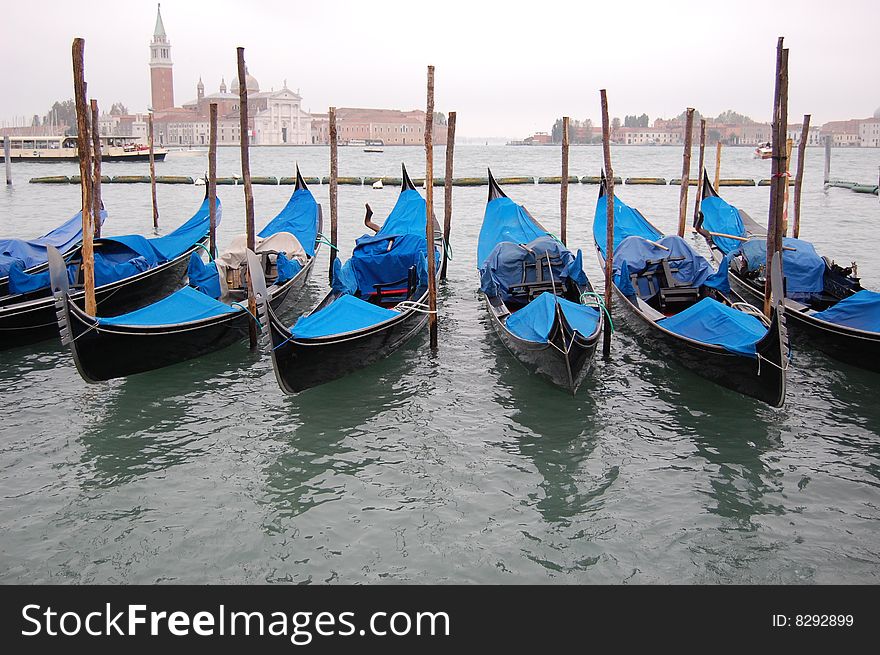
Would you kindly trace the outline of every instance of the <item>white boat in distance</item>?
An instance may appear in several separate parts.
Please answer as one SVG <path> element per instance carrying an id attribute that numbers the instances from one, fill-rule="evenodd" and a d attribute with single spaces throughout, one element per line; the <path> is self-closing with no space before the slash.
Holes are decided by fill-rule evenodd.
<path id="1" fill-rule="evenodd" d="M 6 136 L 0 138 L 0 149 L 5 148 L 4 139 L 9 139 L 11 160 L 22 162 L 45 162 L 78 161 L 77 136 Z M 149 161 L 149 147 L 143 137 L 125 136 L 100 136 L 102 161 L 107 162 L 136 161 Z M 168 153 L 167 149 L 154 147 L 154 159 L 161 162 Z"/>

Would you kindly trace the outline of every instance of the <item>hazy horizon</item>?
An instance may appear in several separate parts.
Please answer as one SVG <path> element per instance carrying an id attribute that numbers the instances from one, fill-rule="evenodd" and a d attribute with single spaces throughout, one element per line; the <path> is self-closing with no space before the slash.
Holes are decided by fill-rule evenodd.
<path id="1" fill-rule="evenodd" d="M 772 105 L 776 39 L 783 35 L 790 50 L 789 119 L 794 124 L 811 112 L 813 124 L 870 116 L 880 104 L 880 92 L 872 82 L 880 48 L 875 34 L 880 8 L 866 0 L 843 0 L 833 5 L 836 20 L 831 30 L 827 16 L 803 2 L 739 2 L 735 10 L 706 8 L 705 4 L 683 0 L 662 6 L 640 0 L 628 3 L 626 11 L 605 12 L 597 3 L 556 3 L 553 11 L 535 12 L 532 4 L 448 2 L 435 8 L 392 0 L 377 6 L 343 0 L 333 5 L 295 4 L 264 0 L 245 5 L 225 0 L 162 1 L 162 17 L 173 50 L 175 104 L 179 106 L 196 97 L 196 84 L 201 76 L 208 94 L 217 91 L 222 77 L 229 86 L 236 71 L 236 46 L 244 46 L 249 69 L 264 90 L 287 86 L 301 92 L 306 111 L 326 112 L 328 105 L 425 109 L 426 64 L 436 65 L 436 109 L 443 112 L 458 111 L 458 135 L 469 138 L 521 138 L 537 131 L 549 131 L 555 119 L 563 115 L 600 122 L 599 88 L 608 89 L 610 116 L 647 113 L 651 119 L 675 117 L 690 105 L 709 117 L 731 109 L 760 121 L 768 121 Z M 41 12 L 54 20 L 35 21 L 32 8 L 17 4 L 4 9 L 6 29 L 0 47 L 14 93 L 0 95 L 0 122 L 13 123 L 14 117 L 44 115 L 54 101 L 73 97 L 70 44 L 77 35 L 86 39 L 86 76 L 90 93 L 105 111 L 119 100 L 133 112 L 144 112 L 150 100 L 149 48 L 156 17 L 156 2 L 90 2 L 86 12 L 70 13 L 69 4 L 53 1 L 41 3 Z"/>

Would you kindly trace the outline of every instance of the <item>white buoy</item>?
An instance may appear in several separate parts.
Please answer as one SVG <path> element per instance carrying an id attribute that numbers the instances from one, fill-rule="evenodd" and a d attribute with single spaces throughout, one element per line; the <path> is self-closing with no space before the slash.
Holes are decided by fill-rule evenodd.
<path id="1" fill-rule="evenodd" d="M 372 184 L 372 188 L 375 189 L 383 189 L 383 183 L 381 179 L 378 180 L 377 180 Z"/>
<path id="2" fill-rule="evenodd" d="M 197 186 L 204 186 L 206 183 L 205 179 L 201 177 L 199 177 L 194 181 L 194 185 Z"/>

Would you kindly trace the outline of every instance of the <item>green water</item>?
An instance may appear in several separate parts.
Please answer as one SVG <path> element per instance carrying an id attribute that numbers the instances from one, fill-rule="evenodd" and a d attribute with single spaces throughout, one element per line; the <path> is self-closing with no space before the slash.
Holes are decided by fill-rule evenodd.
<path id="1" fill-rule="evenodd" d="M 138 583 L 227 582 L 367 583 L 384 582 L 543 583 L 876 583 L 880 574 L 880 410 L 875 399 L 880 377 L 838 364 L 796 342 L 786 407 L 778 411 L 711 384 L 656 355 L 621 323 L 609 362 L 601 361 L 575 399 L 528 375 L 495 338 L 479 299 L 474 252 L 487 189 L 455 188 L 454 258 L 441 291 L 440 351 L 431 356 L 424 333 L 388 360 L 292 398 L 281 395 L 268 361 L 242 344 L 178 366 L 104 384 L 87 386 L 78 376 L 68 352 L 54 342 L 0 353 L 0 582 Z M 880 271 L 872 240 L 880 214 L 878 199 L 841 189 L 821 190 L 822 150 L 809 150 L 802 235 L 839 261 L 857 260 L 866 286 L 880 290 Z M 27 185 L 29 176 L 74 173 L 72 165 L 14 165 L 17 185 L 0 193 L 0 232 L 21 237 L 44 232 L 76 211 L 78 187 Z M 455 176 L 483 175 L 486 164 L 498 175 L 558 175 L 557 148 L 459 147 Z M 151 230 L 148 185 L 107 185 L 108 234 Z M 403 159 L 415 178 L 425 171 L 420 148 L 388 148 L 380 155 L 341 148 L 340 175 L 395 175 Z M 383 218 L 394 203 L 396 191 L 340 186 L 340 244 L 344 252 L 360 233 L 365 201 Z M 251 153 L 254 175 L 287 175 L 298 159 L 306 176 L 327 174 L 326 148 L 258 148 Z M 616 174 L 679 177 L 682 153 L 670 147 L 632 147 L 615 150 Z M 588 274 L 602 287 L 589 236 L 597 188 L 578 185 L 569 190 L 569 245 L 584 248 Z M 621 187 L 617 193 L 669 232 L 677 223 L 678 187 Z M 196 209 L 203 187 L 159 186 L 162 230 L 178 225 Z M 507 193 L 549 226 L 557 224 L 559 186 L 508 186 Z M 832 176 L 868 182 L 877 173 L 878 153 L 870 150 L 835 151 Z M 753 160 L 749 149 L 725 149 L 722 177 L 769 177 L 769 163 Z M 219 187 L 224 209 L 220 246 L 242 229 L 242 188 Z M 768 189 L 730 188 L 723 195 L 756 218 L 767 216 Z M 292 187 L 255 187 L 258 226 L 281 209 Z M 159 165 L 159 174 L 199 175 L 206 168 L 203 154 L 180 153 Z M 326 248 L 302 304 L 285 313 L 291 321 L 326 291 Z M 597 174 L 600 148 L 572 148 L 572 174 Z M 237 151 L 220 151 L 219 175 L 236 173 Z M 105 174 L 144 173 L 143 164 L 107 165 Z M 327 187 L 312 188 L 327 215 Z"/>

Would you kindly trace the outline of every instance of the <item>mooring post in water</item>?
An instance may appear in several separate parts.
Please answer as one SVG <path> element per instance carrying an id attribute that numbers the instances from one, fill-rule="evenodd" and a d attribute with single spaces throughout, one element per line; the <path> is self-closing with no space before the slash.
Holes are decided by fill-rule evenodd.
<path id="1" fill-rule="evenodd" d="M 831 157 L 832 135 L 826 135 L 824 138 L 825 155 L 824 166 L 824 184 L 826 185 L 830 182 Z"/>
<path id="2" fill-rule="evenodd" d="M 218 107 L 217 103 L 210 103 L 209 108 L 209 141 L 207 190 L 209 202 L 209 247 L 212 258 L 217 256 L 216 229 L 216 161 L 217 139 L 218 117 Z"/>
<path id="3" fill-rule="evenodd" d="M 793 147 L 793 140 L 787 137 L 785 150 L 786 156 L 785 162 L 784 181 L 783 212 L 781 238 L 784 238 L 788 232 L 788 223 L 790 169 L 791 155 Z M 786 137 L 787 135 L 787 127 L 786 129 Z"/>
<path id="4" fill-rule="evenodd" d="M 679 237 L 684 237 L 686 220 L 687 206 L 691 152 L 694 108 L 687 108 L 686 115 L 686 122 L 684 138 L 683 168 L 681 177 L 680 204 L 678 234 Z"/>
<path id="5" fill-rule="evenodd" d="M 90 99 L 91 121 L 91 130 L 93 153 L 93 195 L 92 200 L 94 208 L 93 212 L 94 222 L 94 238 L 100 238 L 101 234 L 101 224 L 100 213 L 102 209 L 101 181 L 101 174 L 102 156 L 100 140 L 99 123 L 99 115 L 97 99 Z"/>
<path id="6" fill-rule="evenodd" d="M 716 163 L 715 168 L 714 185 L 717 192 L 720 185 L 720 173 L 721 163 L 722 143 L 719 139 L 716 146 Z"/>
<path id="7" fill-rule="evenodd" d="M 444 257 L 441 266 L 441 279 L 446 279 L 447 265 L 449 259 L 447 252 L 450 246 L 451 223 L 452 217 L 453 195 L 452 183 L 453 175 L 454 152 L 455 138 L 456 112 L 449 112 L 448 118 L 444 189 Z"/>
<path id="8" fill-rule="evenodd" d="M 430 348 L 435 351 L 438 347 L 437 302 L 437 284 L 435 272 L 436 266 L 434 240 L 433 191 L 433 133 L 434 111 L 434 66 L 429 64 L 427 72 L 427 99 L 425 135 L 426 163 L 426 230 L 428 261 L 429 322 L 430 334 Z"/>
<path id="9" fill-rule="evenodd" d="M 567 215 L 568 193 L 569 163 L 569 128 L 570 118 L 564 115 L 562 129 L 562 164 L 560 194 L 560 239 L 563 245 L 567 245 Z"/>
<path id="10" fill-rule="evenodd" d="M 153 115 L 152 108 L 148 108 L 148 135 L 149 163 L 151 187 L 152 208 L 153 218 L 153 225 L 154 229 L 158 229 L 158 222 L 159 216 L 157 200 L 154 150 L 154 138 Z"/>
<path id="11" fill-rule="evenodd" d="M 254 205 L 253 194 L 249 162 L 249 133 L 247 75 L 243 47 L 237 47 L 237 58 L 239 86 L 240 126 L 240 140 L 242 175 L 244 187 L 247 240 L 247 248 L 255 252 Z M 256 304 L 252 286 L 251 275 L 248 273 L 248 310 L 252 316 L 249 325 L 250 347 L 254 349 L 257 345 Z"/>
<path id="12" fill-rule="evenodd" d="M 85 290 L 85 311 L 92 316 L 96 315 L 93 238 L 94 232 L 94 206 L 92 200 L 93 187 L 91 177 L 92 171 L 91 160 L 91 143 L 89 129 L 89 110 L 86 99 L 86 84 L 84 80 L 84 39 L 75 37 L 72 48 L 75 104 L 77 124 L 77 145 L 79 160 L 82 201 L 82 245 L 81 250 L 82 266 Z"/>
<path id="13" fill-rule="evenodd" d="M 6 185 L 12 185 L 11 154 L 11 149 L 10 136 L 6 135 L 4 138 L 4 155 L 6 178 Z"/>
<path id="14" fill-rule="evenodd" d="M 337 255 L 337 234 L 338 212 L 337 208 L 338 194 L 338 161 L 337 157 L 338 141 L 336 114 L 336 107 L 329 107 L 330 165 L 330 186 L 329 191 L 330 213 L 330 240 L 331 244 L 329 255 L 329 282 L 333 283 L 333 268 Z"/>
<path id="15" fill-rule="evenodd" d="M 798 147 L 798 166 L 795 181 L 794 204 L 793 238 L 798 238 L 799 234 L 801 210 L 802 188 L 804 170 L 806 147 L 808 139 L 811 118 L 811 114 L 804 115 L 801 135 Z"/>
<path id="16" fill-rule="evenodd" d="M 606 242 L 604 302 L 606 313 L 607 322 L 603 330 L 603 354 L 606 358 L 610 355 L 612 323 L 611 319 L 613 270 L 614 232 L 614 174 L 611 163 L 610 142 L 610 129 L 606 90 L 600 90 L 602 118 L 604 163 L 606 186 Z"/>
<path id="17" fill-rule="evenodd" d="M 704 156 L 706 133 L 706 120 L 701 118 L 700 125 L 700 134 L 699 157 L 697 193 L 696 194 L 694 212 L 694 225 L 697 225 L 699 219 L 704 180 Z"/>
<path id="18" fill-rule="evenodd" d="M 772 169 L 767 237 L 767 255 L 765 273 L 765 286 L 764 313 L 769 319 L 771 312 L 771 280 L 774 254 L 780 251 L 782 246 L 782 237 L 784 197 L 788 181 L 786 175 L 787 164 L 786 153 L 788 81 L 788 49 L 783 48 L 783 37 L 779 37 L 777 48 L 776 83 L 774 98 L 772 137 Z"/>

